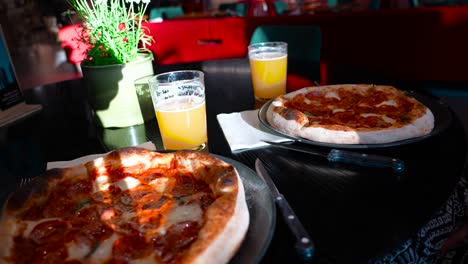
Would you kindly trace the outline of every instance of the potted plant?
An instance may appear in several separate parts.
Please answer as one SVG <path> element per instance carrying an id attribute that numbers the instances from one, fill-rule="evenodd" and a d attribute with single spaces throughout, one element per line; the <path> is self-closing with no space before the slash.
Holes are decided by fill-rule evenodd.
<path id="1" fill-rule="evenodd" d="M 146 34 L 142 24 L 147 6 L 151 0 L 67 0 L 80 20 L 81 33 L 78 39 L 82 45 L 86 45 L 85 58 L 81 63 L 83 78 L 88 91 L 88 99 L 99 125 L 103 127 L 124 127 L 141 124 L 146 120 L 153 118 L 155 116 L 143 116 L 134 83 L 138 79 L 148 76 L 153 75 L 152 53 L 144 47 L 152 40 L 151 36 Z"/>

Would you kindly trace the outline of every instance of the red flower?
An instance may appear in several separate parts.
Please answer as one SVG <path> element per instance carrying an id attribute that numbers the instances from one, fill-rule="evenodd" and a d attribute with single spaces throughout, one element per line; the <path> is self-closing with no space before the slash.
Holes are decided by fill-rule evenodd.
<path id="1" fill-rule="evenodd" d="M 127 37 L 124 37 L 123 42 L 125 43 L 129 42 L 128 41 Z"/>
<path id="2" fill-rule="evenodd" d="M 122 23 L 119 23 L 118 28 L 119 31 L 121 31 L 125 30 L 126 26 L 124 22 L 120 22 Z"/>

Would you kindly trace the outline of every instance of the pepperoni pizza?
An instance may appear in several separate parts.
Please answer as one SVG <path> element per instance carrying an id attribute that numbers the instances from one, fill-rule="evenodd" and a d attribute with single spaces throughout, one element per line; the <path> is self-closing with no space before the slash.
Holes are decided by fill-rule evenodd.
<path id="1" fill-rule="evenodd" d="M 434 127 L 434 116 L 430 109 L 406 93 L 391 86 L 359 84 L 346 84 L 344 85 L 336 85 L 308 87 L 280 96 L 273 100 L 266 112 L 266 118 L 270 125 L 285 134 L 319 142 L 339 144 L 377 144 L 388 143 L 428 135 Z"/>
<path id="2" fill-rule="evenodd" d="M 0 222 L 0 236 L 2 243 L 0 250 L 0 263 L 167 263 L 227 263 L 243 241 L 249 222 L 249 216 L 242 183 L 236 169 L 231 165 L 206 153 L 192 152 L 159 153 L 132 147 L 114 151 L 101 158 L 76 167 L 49 170 L 30 184 L 12 194 L 4 206 Z"/>

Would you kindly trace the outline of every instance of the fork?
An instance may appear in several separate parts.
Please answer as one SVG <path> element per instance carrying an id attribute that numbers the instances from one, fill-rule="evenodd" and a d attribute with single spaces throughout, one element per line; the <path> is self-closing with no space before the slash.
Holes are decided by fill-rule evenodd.
<path id="1" fill-rule="evenodd" d="M 22 177 L 19 182 L 19 187 L 21 187 L 25 186 L 30 183 L 33 179 L 32 177 Z"/>

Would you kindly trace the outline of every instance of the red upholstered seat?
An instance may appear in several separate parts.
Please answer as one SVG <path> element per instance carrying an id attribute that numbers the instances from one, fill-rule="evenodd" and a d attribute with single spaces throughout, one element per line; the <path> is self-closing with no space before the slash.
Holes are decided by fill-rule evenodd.
<path id="1" fill-rule="evenodd" d="M 75 64 L 80 64 L 85 58 L 85 54 L 84 54 L 88 47 L 88 44 L 83 43 L 79 40 L 80 38 L 82 29 L 79 24 L 76 24 L 63 27 L 58 31 L 58 37 L 61 44 L 61 47 L 65 50 L 67 57 L 68 62 Z"/>
<path id="2" fill-rule="evenodd" d="M 287 92 L 291 92 L 302 88 L 312 86 L 316 86 L 316 85 L 313 81 L 308 78 L 295 74 L 288 74 L 287 77 L 287 82 L 286 86 L 287 88 Z"/>

